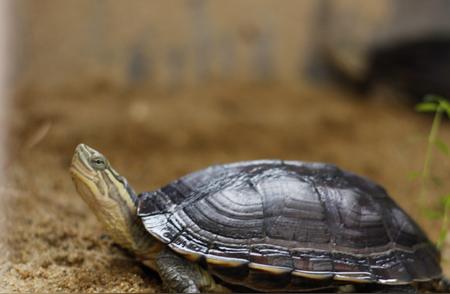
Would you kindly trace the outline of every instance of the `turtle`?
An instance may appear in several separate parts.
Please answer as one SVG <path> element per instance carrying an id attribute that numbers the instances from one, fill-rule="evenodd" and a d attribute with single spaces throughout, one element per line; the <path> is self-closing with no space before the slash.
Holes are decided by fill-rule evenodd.
<path id="1" fill-rule="evenodd" d="M 380 185 L 366 178 L 341 169 L 331 164 L 281 160 L 257 160 L 215 165 L 186 175 L 156 190 L 136 194 L 125 178 L 115 171 L 105 156 L 85 144 L 79 144 L 75 150 L 70 169 L 77 191 L 93 212 L 115 242 L 130 252 L 141 262 L 158 273 L 166 290 L 185 293 L 235 291 L 244 289 L 264 292 L 337 291 L 397 291 L 414 292 L 421 288 L 444 292 L 449 288 L 440 266 L 440 253 L 416 222 L 401 209 Z"/>

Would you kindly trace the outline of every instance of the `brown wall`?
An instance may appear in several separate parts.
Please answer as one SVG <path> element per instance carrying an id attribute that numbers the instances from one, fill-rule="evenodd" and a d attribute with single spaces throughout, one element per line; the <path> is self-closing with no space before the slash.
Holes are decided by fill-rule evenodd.
<path id="1" fill-rule="evenodd" d="M 383 42 L 435 26 L 441 27 L 450 22 L 447 11 L 450 6 L 445 0 L 432 0 L 424 2 L 417 0 L 281 0 L 232 0 L 216 1 L 194 0 L 185 1 L 101 0 L 16 0 L 16 39 L 17 81 L 48 86 L 82 81 L 96 77 L 113 79 L 117 82 L 128 84 L 142 81 L 172 87 L 215 79 L 247 81 L 252 80 L 298 80 L 312 61 L 312 53 L 318 44 L 324 44 L 336 50 L 335 54 L 346 62 L 349 69 L 358 72 L 364 66 L 363 62 L 368 47 L 375 42 Z"/>
<path id="2" fill-rule="evenodd" d="M 22 0 L 17 2 L 18 28 L 18 79 L 22 81 L 52 84 L 94 76 L 111 77 L 120 82 L 130 82 L 144 80 L 171 86 L 199 81 L 209 78 L 245 80 L 298 78 L 299 71 L 307 53 L 309 31 L 316 4 L 312 1 L 283 0 L 283 5 L 278 1 L 257 0 L 207 1 L 198 0 L 186 1 L 95 1 L 83 0 L 55 1 L 50 0 L 32 1 Z"/>

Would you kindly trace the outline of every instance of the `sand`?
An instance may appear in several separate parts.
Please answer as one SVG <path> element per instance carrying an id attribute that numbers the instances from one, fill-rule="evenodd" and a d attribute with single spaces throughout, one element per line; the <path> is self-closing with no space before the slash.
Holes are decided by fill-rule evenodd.
<path id="1" fill-rule="evenodd" d="M 29 88 L 17 91 L 11 116 L 9 150 L 7 166 L 8 180 L 0 187 L 2 212 L 0 220 L 5 228 L 0 241 L 0 290 L 27 292 L 157 292 L 162 290 L 158 276 L 135 261 L 129 254 L 113 243 L 76 192 L 69 176 L 68 169 L 74 148 L 80 142 L 86 143 L 103 152 L 118 171 L 127 178 L 137 191 L 152 190 L 186 173 L 216 163 L 263 158 L 274 158 L 332 162 L 342 167 L 372 178 L 385 186 L 396 201 L 422 225 L 432 240 L 436 240 L 439 230 L 439 221 L 426 218 L 417 201 L 418 185 L 407 177 L 412 172 L 421 168 L 431 118 L 416 114 L 410 106 L 387 99 L 353 97 L 347 93 L 338 93 L 336 89 L 316 89 L 291 85 L 257 85 L 213 84 L 206 87 L 185 88 L 174 91 L 150 90 L 125 90 L 106 83 L 91 86 L 73 87 L 48 92 Z M 450 169 L 448 157 L 436 155 L 432 173 L 444 179 Z M 450 183 L 443 182 L 426 196 L 429 207 L 438 205 L 438 196 L 450 190 Z M 445 248 L 443 266 L 450 275 L 450 257 Z M 449 126 L 444 125 L 441 137 L 450 143 Z"/>

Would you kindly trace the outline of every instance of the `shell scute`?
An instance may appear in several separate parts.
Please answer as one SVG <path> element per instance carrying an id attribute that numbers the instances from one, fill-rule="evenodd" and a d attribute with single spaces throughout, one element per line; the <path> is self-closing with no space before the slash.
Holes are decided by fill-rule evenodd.
<path id="1" fill-rule="evenodd" d="M 211 248 L 210 248 L 208 252 L 210 257 L 216 256 L 217 257 L 223 259 L 230 259 L 242 260 L 248 263 L 249 261 L 250 249 L 246 246 L 227 246 L 222 244 L 214 243 L 213 244 Z"/>
<path id="2" fill-rule="evenodd" d="M 330 272 L 326 271 L 325 272 L 317 271 L 296 270 L 295 270 L 292 273 L 292 275 L 297 277 L 310 279 L 317 280 L 323 280 L 332 279 L 334 276 L 334 274 Z"/>
<path id="3" fill-rule="evenodd" d="M 370 266 L 368 257 L 364 256 L 353 256 L 345 254 L 339 253 L 332 253 L 333 267 L 333 271 L 336 273 L 348 273 L 352 272 L 359 273 L 361 272 L 368 273 L 370 272 Z"/>
<path id="4" fill-rule="evenodd" d="M 252 245 L 250 248 L 250 256 L 249 258 L 250 262 L 260 266 L 260 268 L 264 268 L 260 265 L 267 265 L 270 267 L 274 267 L 273 272 L 277 271 L 275 268 L 280 268 L 277 270 L 282 272 L 291 271 L 294 269 L 293 262 L 291 257 L 289 251 L 284 248 L 277 246 L 273 246 L 265 244 L 259 244 L 257 245 Z"/>
<path id="5" fill-rule="evenodd" d="M 180 234 L 168 245 L 172 248 L 176 248 L 180 251 L 182 252 L 183 251 L 195 253 L 197 255 L 203 255 L 207 254 L 208 250 L 207 244 L 203 243 L 199 240 L 195 238 L 187 232 L 184 232 Z"/>
<path id="6" fill-rule="evenodd" d="M 249 268 L 260 271 L 268 273 L 275 275 L 280 275 L 287 274 L 292 272 L 292 268 L 288 267 L 277 266 L 259 263 L 256 263 L 253 262 L 249 263 Z"/>
<path id="7" fill-rule="evenodd" d="M 292 258 L 295 269 L 298 270 L 310 272 L 333 272 L 333 263 L 332 256 L 330 252 L 310 251 L 300 251 L 292 250 L 291 253 Z"/>
<path id="8" fill-rule="evenodd" d="M 249 263 L 247 259 L 243 259 L 228 257 L 220 256 L 213 254 L 208 254 L 207 256 L 206 254 L 206 259 L 207 263 L 216 265 L 220 265 L 226 267 L 236 267 L 244 265 Z"/>

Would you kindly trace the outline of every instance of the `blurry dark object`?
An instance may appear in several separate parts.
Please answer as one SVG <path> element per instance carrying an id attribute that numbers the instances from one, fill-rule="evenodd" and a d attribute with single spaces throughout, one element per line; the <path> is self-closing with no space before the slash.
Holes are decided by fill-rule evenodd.
<path id="1" fill-rule="evenodd" d="M 408 98 L 410 102 L 418 103 L 427 93 L 447 97 L 450 93 L 449 75 L 450 71 L 450 19 L 448 15 L 450 8 L 450 1 L 442 0 L 425 1 L 415 0 L 388 0 L 370 1 L 342 0 L 328 1 L 319 1 L 319 6 L 314 27 L 315 44 L 311 56 L 308 60 L 314 71 L 312 77 L 318 80 L 330 78 L 340 84 L 366 93 L 381 89 L 393 92 L 394 96 Z"/>
<path id="2" fill-rule="evenodd" d="M 364 89 L 369 90 L 378 85 L 386 85 L 411 97 L 416 101 L 420 101 L 426 95 L 431 93 L 445 97 L 450 97 L 450 38 L 432 38 L 428 39 L 400 43 L 389 47 L 375 49 L 369 58 L 369 66 L 366 79 L 362 85 Z"/>
<path id="3" fill-rule="evenodd" d="M 329 73 L 335 81 L 363 93 L 367 93 L 378 87 L 387 87 L 411 98 L 413 102 L 418 102 L 422 100 L 424 96 L 431 93 L 437 95 L 445 97 L 450 97 L 450 38 L 442 37 L 402 42 L 387 46 L 381 46 L 372 50 L 369 54 L 368 59 L 368 65 L 365 73 L 358 77 L 353 76 L 347 73 L 344 68 L 341 68 L 337 62 L 328 56 L 325 57 L 325 64 Z"/>

